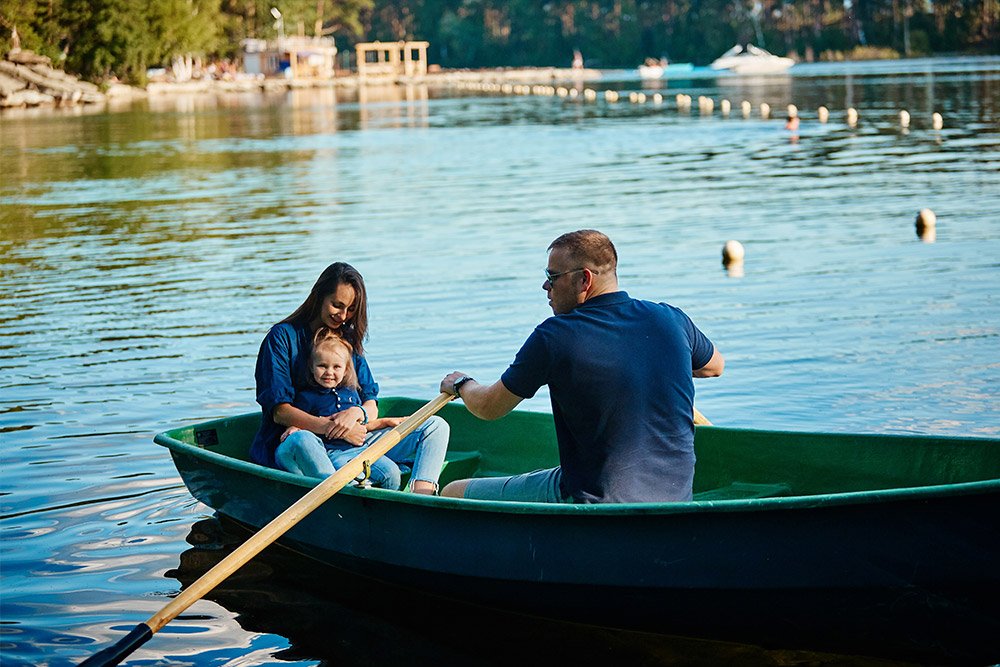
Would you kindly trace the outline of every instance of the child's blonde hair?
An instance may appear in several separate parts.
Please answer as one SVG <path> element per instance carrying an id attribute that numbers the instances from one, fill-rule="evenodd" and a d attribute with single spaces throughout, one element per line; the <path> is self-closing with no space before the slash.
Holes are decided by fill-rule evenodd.
<path id="1" fill-rule="evenodd" d="M 353 346 L 335 330 L 321 325 L 314 334 L 312 346 L 312 355 L 322 348 L 340 352 L 345 355 L 347 361 L 344 376 L 338 386 L 358 389 L 359 387 L 353 360 Z"/>

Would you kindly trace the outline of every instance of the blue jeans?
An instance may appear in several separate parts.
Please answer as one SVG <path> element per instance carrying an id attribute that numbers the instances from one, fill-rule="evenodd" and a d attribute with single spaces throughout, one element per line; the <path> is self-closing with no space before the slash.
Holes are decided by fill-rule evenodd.
<path id="1" fill-rule="evenodd" d="M 449 424 L 440 417 L 432 416 L 371 465 L 371 481 L 374 486 L 394 490 L 400 488 L 402 469 L 412 470 L 411 480 L 422 480 L 437 485 L 447 449 L 450 431 Z M 331 475 L 361 452 L 361 448 L 347 445 L 326 445 L 320 437 L 310 432 L 300 430 L 288 436 L 276 449 L 275 457 L 279 467 L 287 471 L 311 477 L 325 477 Z M 371 445 L 391 429 L 386 428 L 368 433 L 363 446 Z"/>
<path id="2" fill-rule="evenodd" d="M 477 478 L 468 480 L 464 493 L 464 498 L 484 500 L 526 502 L 572 503 L 574 499 L 564 497 L 560 491 L 561 467 L 556 467 L 513 476 Z"/>

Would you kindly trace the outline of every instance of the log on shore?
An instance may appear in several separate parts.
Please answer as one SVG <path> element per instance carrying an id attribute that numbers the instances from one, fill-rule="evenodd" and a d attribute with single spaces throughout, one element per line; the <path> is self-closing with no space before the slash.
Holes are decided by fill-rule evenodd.
<path id="1" fill-rule="evenodd" d="M 15 92 L 25 89 L 28 84 L 20 79 L 0 72 L 0 98 L 9 96 Z"/>
<path id="2" fill-rule="evenodd" d="M 27 51 L 19 50 L 8 53 L 5 60 L 0 61 L 0 107 L 19 107 L 23 106 L 88 104 L 105 102 L 106 97 L 95 84 L 79 80 L 73 76 L 52 68 L 50 59 Z"/>
<path id="3" fill-rule="evenodd" d="M 9 95 L 0 95 L 0 108 L 32 107 L 41 106 L 54 106 L 57 102 L 52 96 L 44 94 L 36 90 L 25 88 L 25 89 L 13 92 Z"/>
<path id="4" fill-rule="evenodd" d="M 29 50 L 17 49 L 10 52 L 7 56 L 7 60 L 16 64 L 31 65 L 38 65 L 51 66 L 51 58 L 37 54 Z"/>

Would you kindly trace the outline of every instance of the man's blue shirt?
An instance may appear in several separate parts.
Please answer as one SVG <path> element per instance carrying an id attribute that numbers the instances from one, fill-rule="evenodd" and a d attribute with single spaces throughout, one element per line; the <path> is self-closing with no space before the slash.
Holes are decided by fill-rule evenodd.
<path id="1" fill-rule="evenodd" d="M 679 308 L 630 298 L 624 291 L 593 297 L 570 312 L 551 317 L 536 327 L 501 378 L 505 387 L 517 396 L 530 399 L 542 385 L 549 385 L 562 469 L 562 493 L 580 503 L 690 501 L 694 470 L 693 425 L 694 390 L 692 371 L 709 363 L 715 349 L 712 343 Z"/>
<path id="2" fill-rule="evenodd" d="M 297 390 L 309 388 L 308 376 L 313 332 L 308 324 L 296 324 L 284 322 L 272 327 L 263 341 L 258 354 L 255 373 L 257 400 L 262 409 L 262 422 L 250 449 L 251 459 L 256 463 L 270 467 L 277 467 L 274 457 L 279 438 L 285 427 L 274 422 L 273 409 L 283 403 L 293 404 Z M 359 383 L 359 396 L 361 403 L 377 399 L 378 389 L 366 360 L 362 355 L 353 354 L 352 358 Z"/>

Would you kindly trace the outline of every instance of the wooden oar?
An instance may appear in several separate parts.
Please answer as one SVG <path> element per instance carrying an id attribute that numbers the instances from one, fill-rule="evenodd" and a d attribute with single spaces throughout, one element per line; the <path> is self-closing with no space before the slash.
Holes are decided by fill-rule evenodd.
<path id="1" fill-rule="evenodd" d="M 701 413 L 695 408 L 693 409 L 694 419 L 694 425 L 712 425 L 712 423 Z"/>
<path id="2" fill-rule="evenodd" d="M 385 454 L 403 438 L 455 397 L 443 391 L 439 396 L 427 403 L 329 477 L 316 486 L 281 514 L 258 531 L 243 544 L 198 579 L 144 623 L 138 625 L 119 641 L 82 662 L 80 667 L 98 667 L 116 665 L 150 639 L 152 635 L 219 584 L 225 579 L 357 477 L 366 462 L 370 463 Z"/>

